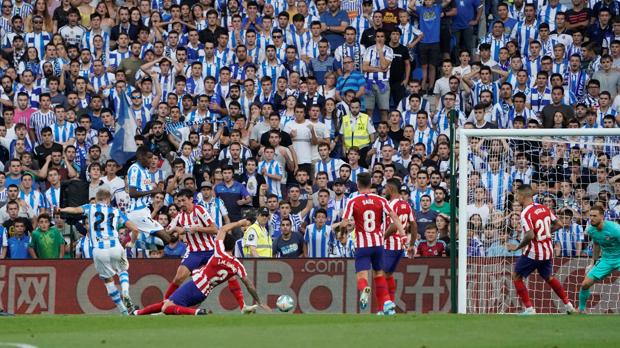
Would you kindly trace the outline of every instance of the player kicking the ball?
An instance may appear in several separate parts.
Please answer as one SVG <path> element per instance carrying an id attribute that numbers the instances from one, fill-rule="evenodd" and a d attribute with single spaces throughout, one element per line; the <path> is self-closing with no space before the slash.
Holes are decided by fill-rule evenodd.
<path id="1" fill-rule="evenodd" d="M 561 284 L 552 274 L 552 264 L 553 250 L 552 233 L 563 226 L 548 207 L 533 202 L 534 192 L 530 185 L 521 185 L 517 191 L 516 198 L 524 208 L 521 214 L 521 222 L 523 229 L 522 241 L 518 246 L 512 245 L 507 246 L 508 250 L 512 251 L 524 248 L 523 254 L 517 261 L 512 276 L 517 293 L 525 308 L 522 314 L 527 315 L 536 313 L 528 294 L 528 291 L 523 279 L 528 277 L 536 269 L 539 274 L 565 304 L 565 311 L 570 314 L 576 311 L 570 302 Z"/>
<path id="2" fill-rule="evenodd" d="M 244 219 L 237 222 L 225 225 L 217 234 L 214 244 L 214 252 L 207 264 L 192 272 L 192 279 L 184 284 L 167 299 L 158 303 L 151 305 L 144 309 L 134 311 L 133 315 L 144 315 L 158 312 L 162 312 L 167 315 L 205 315 L 208 311 L 198 308 L 189 308 L 201 304 L 208 296 L 215 287 L 235 276 L 239 277 L 256 303 L 252 306 L 255 310 L 259 305 L 270 312 L 270 307 L 262 304 L 254 286 L 247 276 L 244 266 L 237 258 L 232 255 L 235 245 L 235 239 L 226 232 L 238 227 L 247 226 L 251 223 Z"/>
<path id="3" fill-rule="evenodd" d="M 417 232 L 417 226 L 413 212 L 410 205 L 405 201 L 401 199 L 400 192 L 400 180 L 393 178 L 388 180 L 384 190 L 386 197 L 389 201 L 389 205 L 399 218 L 405 232 L 402 234 L 391 234 L 385 238 L 384 247 L 384 265 L 385 277 L 391 302 L 395 300 L 396 283 L 393 274 L 408 245 L 407 231 L 410 235 L 410 239 L 412 243 L 416 240 Z"/>
<path id="4" fill-rule="evenodd" d="M 96 204 L 88 204 L 78 207 L 57 208 L 57 213 L 84 214 L 88 218 L 89 228 L 89 236 L 93 244 L 93 259 L 95 267 L 105 285 L 108 294 L 124 316 L 134 309 L 129 294 L 129 287 L 128 262 L 126 253 L 118 237 L 117 226 L 124 224 L 131 230 L 136 231 L 137 227 L 132 222 L 128 221 L 126 216 L 116 208 L 110 207 L 111 195 L 109 191 L 101 189 L 96 194 Z M 119 277 L 121 288 L 120 294 L 114 281 L 114 274 Z"/>
<path id="5" fill-rule="evenodd" d="M 388 228 L 385 237 L 389 237 L 390 232 L 397 230 L 399 235 L 403 235 L 404 231 L 398 216 L 390 207 L 386 199 L 371 192 L 371 176 L 367 173 L 361 173 L 357 175 L 358 195 L 348 201 L 342 218 L 343 221 L 353 220 L 355 225 L 356 244 L 355 265 L 357 276 L 357 287 L 360 292 L 360 309 L 365 310 L 368 305 L 371 290 L 368 284 L 368 272 L 372 266 L 374 277 L 375 296 L 378 304 L 382 310 L 378 314 L 394 315 L 396 306 L 390 298 L 384 273 L 384 253 L 383 242 L 384 230 L 388 215 L 396 228 Z"/>
<path id="6" fill-rule="evenodd" d="M 579 295 L 579 313 L 585 313 L 587 302 L 590 296 L 590 287 L 596 282 L 598 282 L 609 276 L 615 270 L 620 270 L 620 225 L 614 222 L 604 220 L 604 211 L 602 207 L 598 206 L 594 206 L 590 211 L 590 225 L 586 231 L 593 243 L 593 247 L 592 254 L 593 258 L 592 262 L 588 267 L 589 270 L 582 283 Z"/>

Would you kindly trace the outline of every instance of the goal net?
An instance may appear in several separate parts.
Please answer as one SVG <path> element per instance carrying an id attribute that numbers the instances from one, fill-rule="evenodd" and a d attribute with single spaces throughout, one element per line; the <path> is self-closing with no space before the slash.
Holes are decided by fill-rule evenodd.
<path id="1" fill-rule="evenodd" d="M 551 235 L 554 247 L 553 271 L 567 292 L 570 300 L 577 308 L 579 288 L 592 257 L 592 246 L 585 231 L 588 224 L 588 212 L 593 205 L 604 206 L 607 220 L 618 221 L 620 213 L 620 128 L 599 129 L 536 129 L 486 130 L 460 129 L 459 134 L 458 261 L 458 313 L 518 313 L 524 309 L 516 293 L 511 277 L 513 266 L 520 252 L 509 252 L 508 245 L 518 245 L 522 234 L 520 214 L 523 208 L 514 198 L 514 193 L 520 184 L 531 184 L 535 191 L 534 202 L 549 206 L 565 227 Z M 620 276 L 615 273 L 592 288 L 587 311 L 595 313 L 620 313 Z M 526 281 L 530 297 L 537 313 L 561 313 L 565 305 L 535 271 Z"/>

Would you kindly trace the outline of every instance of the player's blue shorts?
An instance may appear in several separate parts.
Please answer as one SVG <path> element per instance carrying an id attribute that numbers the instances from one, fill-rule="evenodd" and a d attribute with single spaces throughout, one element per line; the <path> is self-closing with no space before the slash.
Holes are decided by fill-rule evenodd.
<path id="1" fill-rule="evenodd" d="M 384 253 L 384 258 L 383 263 L 384 271 L 388 273 L 393 273 L 395 270 L 399 262 L 403 256 L 403 250 L 385 250 Z"/>
<path id="2" fill-rule="evenodd" d="M 213 254 L 213 251 L 200 251 L 196 252 L 186 252 L 181 263 L 181 265 L 185 266 L 191 271 L 199 268 L 206 264 Z"/>
<path id="3" fill-rule="evenodd" d="M 171 295 L 169 299 L 171 301 L 175 304 L 185 307 L 191 307 L 200 304 L 207 298 L 198 288 L 192 280 L 186 282 Z"/>
<path id="4" fill-rule="evenodd" d="M 611 274 L 615 270 L 620 270 L 620 259 L 608 258 L 602 257 L 604 258 L 599 259 L 598 263 L 588 272 L 587 276 L 594 280 L 601 280 L 605 278 Z"/>
<path id="5" fill-rule="evenodd" d="M 357 249 L 355 255 L 355 266 L 356 272 L 365 271 L 369 270 L 372 264 L 372 269 L 376 271 L 383 270 L 383 264 L 384 250 L 383 246 L 378 246 L 374 247 L 361 248 Z"/>
<path id="6" fill-rule="evenodd" d="M 519 275 L 524 278 L 526 278 L 535 270 L 537 270 L 540 276 L 545 280 L 551 277 L 552 273 L 552 260 L 535 260 L 523 255 L 518 258 L 514 269 L 515 273 Z"/>

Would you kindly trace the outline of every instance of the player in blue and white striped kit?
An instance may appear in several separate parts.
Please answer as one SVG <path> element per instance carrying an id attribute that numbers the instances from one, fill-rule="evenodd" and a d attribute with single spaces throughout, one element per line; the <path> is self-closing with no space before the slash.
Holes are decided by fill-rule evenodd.
<path id="1" fill-rule="evenodd" d="M 92 244 L 92 254 L 96 270 L 104 282 L 108 294 L 123 315 L 128 315 L 128 308 L 133 311 L 133 305 L 129 293 L 129 287 L 128 262 L 125 250 L 120 242 L 117 227 L 124 224 L 131 230 L 136 230 L 136 225 L 127 220 L 126 216 L 116 208 L 111 207 L 111 192 L 101 188 L 96 194 L 96 203 L 83 205 L 79 207 L 58 208 L 57 213 L 83 214 L 87 217 L 89 224 L 88 234 Z M 114 281 L 115 274 L 119 277 L 122 292 L 119 293 Z"/>
<path id="2" fill-rule="evenodd" d="M 151 196 L 157 193 L 164 192 L 153 184 L 151 176 L 148 170 L 149 162 L 152 157 L 152 153 L 145 147 L 141 147 L 136 150 L 136 156 L 137 162 L 130 166 L 127 173 L 127 185 L 129 189 L 130 204 L 127 210 L 127 219 L 137 226 L 137 230 L 148 235 L 155 235 L 161 239 L 164 243 L 168 243 L 169 237 L 159 222 L 152 219 L 149 207 L 151 200 Z M 132 236 L 133 241 L 137 239 L 136 236 Z"/>

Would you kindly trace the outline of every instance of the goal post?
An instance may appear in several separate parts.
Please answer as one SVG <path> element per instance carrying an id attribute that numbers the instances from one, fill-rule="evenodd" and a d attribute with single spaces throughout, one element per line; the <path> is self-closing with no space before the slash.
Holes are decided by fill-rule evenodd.
<path id="1" fill-rule="evenodd" d="M 600 148 L 611 149 L 620 157 L 620 128 L 531 129 L 468 129 L 460 128 L 454 141 L 458 142 L 458 242 L 457 285 L 458 313 L 513 313 L 522 309 L 511 281 L 510 275 L 516 256 L 488 256 L 472 251 L 472 244 L 481 244 L 483 249 L 489 246 L 484 244 L 499 235 L 507 245 L 505 230 L 516 234 L 515 224 L 506 221 L 518 215 L 517 204 L 512 212 L 511 184 L 503 187 L 499 184 L 507 180 L 503 175 L 496 179 L 499 171 L 510 176 L 511 170 L 515 171 L 511 183 L 517 175 L 514 156 L 530 161 L 549 160 L 550 154 L 556 155 L 555 148 L 568 149 L 569 154 L 557 151 L 557 156 L 564 156 L 562 162 L 566 171 L 566 163 L 574 161 L 577 154 L 570 151 L 578 148 L 583 157 L 600 156 Z M 577 306 L 577 292 L 590 258 L 584 254 L 559 258 L 554 255 L 554 272 L 561 272 L 557 277 L 564 285 L 573 304 Z M 620 312 L 620 277 L 615 276 L 591 288 L 598 294 L 595 312 Z M 532 275 L 528 281 L 528 288 L 535 307 L 542 306 L 536 310 L 546 313 L 561 313 L 560 302 L 550 288 L 537 276 Z M 469 231 L 468 226 L 477 226 L 478 217 L 470 221 L 468 215 L 476 215 L 483 200 L 487 200 L 480 213 L 491 211 L 500 223 L 492 223 L 478 231 Z M 486 157 L 481 166 L 486 165 L 484 161 L 490 159 L 494 162 L 483 175 L 471 165 L 470 157 Z M 553 205 L 557 203 L 561 194 L 554 183 L 554 194 L 540 193 L 537 199 L 553 197 Z M 553 181 L 543 182 L 544 173 L 538 171 L 534 183 L 543 188 Z M 581 211 L 573 206 L 560 205 L 567 218 L 573 219 L 572 211 Z M 591 175 L 589 183 L 596 181 L 596 171 L 592 172 L 593 167 L 586 167 L 586 176 Z M 497 180 L 498 184 L 494 188 L 495 200 L 486 189 L 491 187 L 491 180 Z M 472 190 L 471 183 L 479 179 L 477 190 Z M 579 221 L 585 231 L 585 213 Z M 493 144 L 486 152 L 481 150 L 488 143 Z M 481 178 L 485 175 L 489 183 L 487 188 Z M 529 162 L 530 169 L 541 164 Z M 570 187 L 579 187 L 583 193 L 584 183 Z M 583 249 L 587 248 L 587 236 L 582 245 Z M 563 171 L 562 175 L 563 185 L 567 179 Z M 476 191 L 475 204 L 471 203 L 475 195 L 470 191 Z M 564 194 L 563 205 L 569 195 Z M 579 204 L 580 200 L 574 200 L 572 204 Z M 561 176 L 553 174 L 556 181 Z M 525 157 L 523 149 L 529 151 Z M 468 232 L 473 236 L 468 240 Z M 499 154 L 492 153 L 498 149 Z M 533 168 L 529 173 L 533 175 Z"/>

